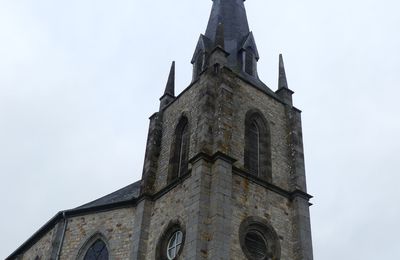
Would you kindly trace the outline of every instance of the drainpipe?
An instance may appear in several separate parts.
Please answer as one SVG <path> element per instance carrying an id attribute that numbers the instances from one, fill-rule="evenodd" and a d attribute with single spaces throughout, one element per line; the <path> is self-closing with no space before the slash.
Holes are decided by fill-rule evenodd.
<path id="1" fill-rule="evenodd" d="M 56 259 L 57 260 L 61 259 L 60 258 L 60 256 L 64 240 L 67 227 L 67 220 L 66 213 L 64 210 L 63 212 L 64 226 L 61 238 L 60 244 L 57 252 Z"/>

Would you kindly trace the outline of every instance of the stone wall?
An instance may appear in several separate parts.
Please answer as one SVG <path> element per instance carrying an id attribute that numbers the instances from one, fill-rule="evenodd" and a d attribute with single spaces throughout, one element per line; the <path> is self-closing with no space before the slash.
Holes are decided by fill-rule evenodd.
<path id="1" fill-rule="evenodd" d="M 206 163 L 199 165 L 194 165 L 190 176 L 167 193 L 154 202 L 151 221 L 149 228 L 149 235 L 146 259 L 151 260 L 155 259 L 156 249 L 161 237 L 171 222 L 179 222 L 185 233 L 185 243 L 181 257 L 178 259 L 207 259 L 199 256 L 206 251 L 207 246 L 204 242 L 207 237 L 205 233 L 204 226 L 205 219 L 208 215 L 209 194 L 210 182 L 210 166 Z"/>
<path id="2" fill-rule="evenodd" d="M 55 232 L 55 228 L 53 228 L 38 241 L 30 248 L 24 253 L 21 259 L 24 260 L 35 260 L 36 257 L 39 257 L 40 260 L 46 259 L 50 259 L 52 240 Z"/>
<path id="3" fill-rule="evenodd" d="M 239 228 L 242 221 L 251 216 L 258 217 L 267 220 L 278 234 L 281 248 L 281 260 L 291 260 L 295 259 L 293 256 L 293 248 L 292 237 L 293 239 L 291 220 L 292 214 L 292 207 L 290 201 L 286 198 L 273 192 L 267 190 L 263 187 L 240 176 L 234 175 L 233 182 L 233 194 L 232 198 L 233 202 L 232 233 L 231 259 L 246 259 L 239 243 Z"/>
<path id="4" fill-rule="evenodd" d="M 159 158 L 158 169 L 156 180 L 155 189 L 157 191 L 163 188 L 167 185 L 167 178 L 170 156 L 171 145 L 173 141 L 174 131 L 182 115 L 185 115 L 189 121 L 190 140 L 189 149 L 189 158 L 195 155 L 195 147 L 197 143 L 195 132 L 197 125 L 197 120 L 196 116 L 198 113 L 198 108 L 195 104 L 197 103 L 196 98 L 201 87 L 202 84 L 195 84 L 186 91 L 163 112 L 163 124 L 161 145 L 161 149 Z"/>
<path id="5" fill-rule="evenodd" d="M 271 151 L 272 173 L 272 182 L 276 185 L 284 189 L 289 189 L 290 177 L 290 164 L 288 136 L 288 125 L 285 110 L 285 105 L 274 99 L 255 87 L 250 86 L 246 83 L 237 78 L 237 86 L 234 90 L 235 93 L 234 98 L 234 122 L 232 140 L 232 149 L 231 156 L 238 160 L 236 166 L 243 169 L 244 148 L 245 115 L 250 110 L 255 108 L 261 111 L 262 114 L 268 122 L 269 124 L 271 136 Z"/>
<path id="6" fill-rule="evenodd" d="M 222 74 L 223 79 L 206 72 L 196 83 L 178 97 L 176 101 L 166 108 L 163 114 L 163 125 L 160 157 L 156 185 L 156 190 L 162 189 L 167 183 L 167 177 L 171 146 L 174 135 L 175 128 L 181 115 L 185 114 L 189 120 L 189 128 L 191 133 L 189 158 L 200 152 L 208 152 L 212 154 L 217 151 L 221 151 L 237 160 L 235 167 L 243 168 L 244 148 L 245 114 L 250 110 L 255 108 L 261 111 L 263 115 L 269 123 L 271 133 L 272 179 L 274 184 L 286 189 L 290 189 L 290 179 L 289 132 L 286 114 L 285 105 L 256 88 L 228 73 Z"/>
<path id="7" fill-rule="evenodd" d="M 249 217 L 259 217 L 268 222 L 278 234 L 281 251 L 281 260 L 299 259 L 294 256 L 294 238 L 292 221 L 295 209 L 288 198 L 268 190 L 261 185 L 233 173 L 229 163 L 218 160 L 214 162 L 203 161 L 194 163 L 191 175 L 171 190 L 155 201 L 152 211 L 147 248 L 146 260 L 155 260 L 157 245 L 160 241 L 170 222 L 178 221 L 182 226 L 186 237 L 182 253 L 179 259 L 189 260 L 194 259 L 247 259 L 244 254 L 240 245 L 239 228 L 242 221 Z"/>
<path id="8" fill-rule="evenodd" d="M 191 241 L 186 241 L 181 259 L 210 259 L 211 255 L 220 259 L 229 259 L 224 254 L 224 246 L 219 246 L 218 236 L 223 238 L 230 246 L 230 259 L 246 259 L 239 244 L 239 225 L 248 216 L 261 217 L 270 223 L 278 233 L 282 249 L 281 260 L 294 260 L 293 231 L 293 218 L 295 209 L 288 198 L 268 190 L 264 187 L 238 175 L 233 176 L 232 169 L 228 170 L 229 166 L 215 168 L 212 163 L 203 163 L 202 167 L 193 165 L 191 176 L 176 187 L 155 201 L 149 230 L 147 259 L 154 259 L 157 242 L 170 221 L 179 220 L 186 228 Z M 240 169 L 244 169 L 244 148 L 245 114 L 252 109 L 258 109 L 269 123 L 271 135 L 272 183 L 289 192 L 291 188 L 292 159 L 290 155 L 290 126 L 287 116 L 287 106 L 259 89 L 250 85 L 226 70 L 221 70 L 218 75 L 210 71 L 206 71 L 195 84 L 183 93 L 163 111 L 163 131 L 156 185 L 156 190 L 160 190 L 166 186 L 171 144 L 176 126 L 182 114 L 188 117 L 190 133 L 190 158 L 203 151 L 210 155 L 220 151 L 236 160 L 234 166 Z M 223 230 L 218 229 L 219 224 L 229 229 L 230 237 L 224 237 Z M 190 251 L 199 258 L 191 258 Z M 226 216 L 227 212 L 232 212 L 231 216 Z M 202 203 L 204 207 L 200 211 Z"/>
<path id="9" fill-rule="evenodd" d="M 90 240 L 94 236 L 101 234 L 105 239 L 109 249 L 110 255 L 112 260 L 124 260 L 129 259 L 131 253 L 132 239 L 132 235 L 134 224 L 134 208 L 124 208 L 105 212 L 101 212 L 72 218 L 68 220 L 63 247 L 61 253 L 61 260 L 73 259 L 73 260 L 77 259 L 80 249 L 85 247 L 86 242 Z"/>

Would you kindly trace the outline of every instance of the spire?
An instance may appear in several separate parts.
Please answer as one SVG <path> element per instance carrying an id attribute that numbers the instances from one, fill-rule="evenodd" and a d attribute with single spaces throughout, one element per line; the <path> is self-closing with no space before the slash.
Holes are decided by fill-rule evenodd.
<path id="1" fill-rule="evenodd" d="M 215 61 L 209 56 L 215 53 L 215 49 L 223 50 L 225 57 L 219 56 L 218 62 L 222 67 L 226 67 L 246 80 L 259 88 L 272 94 L 273 92 L 259 79 L 257 69 L 257 64 L 259 56 L 256 44 L 252 32 L 250 31 L 245 8 L 244 0 L 213 0 L 212 8 L 205 34 L 200 36 L 191 61 L 193 65 L 193 81 L 197 80 L 202 72 L 206 70 L 210 64 Z"/>
<path id="2" fill-rule="evenodd" d="M 279 74 L 278 89 L 287 88 L 288 90 L 288 85 L 286 75 L 285 69 L 284 65 L 283 56 L 281 53 L 279 56 Z"/>
<path id="3" fill-rule="evenodd" d="M 162 110 L 170 104 L 175 98 L 175 61 L 173 61 L 171 67 L 168 79 L 163 96 L 160 99 L 160 111 Z"/>
<path id="4" fill-rule="evenodd" d="M 173 97 L 175 96 L 175 61 L 173 61 L 171 65 L 170 71 L 168 79 L 165 90 L 164 95 L 169 95 Z"/>
<path id="5" fill-rule="evenodd" d="M 240 45 L 250 32 L 243 0 L 213 0 L 213 5 L 205 35 L 209 39 L 214 43 L 216 43 L 217 32 L 219 24 L 223 24 L 224 28 L 224 32 L 225 48 L 227 52 L 231 52 L 236 51 L 241 47 Z"/>
<path id="6" fill-rule="evenodd" d="M 277 95 L 287 104 L 291 106 L 293 105 L 293 103 L 292 96 L 294 92 L 288 88 L 288 86 L 286 74 L 284 65 L 282 53 L 279 56 L 279 72 L 278 89 L 276 92 Z"/>

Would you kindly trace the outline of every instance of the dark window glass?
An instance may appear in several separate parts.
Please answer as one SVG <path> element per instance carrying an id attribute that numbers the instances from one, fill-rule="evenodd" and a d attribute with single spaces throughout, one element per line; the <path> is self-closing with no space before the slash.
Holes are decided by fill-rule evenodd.
<path id="1" fill-rule="evenodd" d="M 254 175 L 258 176 L 259 174 L 260 154 L 260 134 L 259 129 L 256 123 L 256 122 L 253 121 L 248 132 L 249 134 L 248 139 L 249 137 L 249 171 Z"/>
<path id="2" fill-rule="evenodd" d="M 184 127 L 180 140 L 179 155 L 178 174 L 178 176 L 180 176 L 184 174 L 188 169 L 188 147 L 189 143 L 188 129 L 187 123 Z"/>
<path id="3" fill-rule="evenodd" d="M 256 111 L 252 110 L 246 114 L 245 125 L 245 133 L 244 166 L 248 171 L 248 173 L 266 181 L 272 181 L 271 162 L 271 155 L 270 132 L 268 123 L 262 115 L 262 114 Z"/>
<path id="4" fill-rule="evenodd" d="M 108 250 L 105 243 L 100 239 L 97 239 L 93 244 L 88 250 L 85 255 L 84 260 L 107 260 L 109 259 L 109 255 Z"/>
<path id="5" fill-rule="evenodd" d="M 168 183 L 172 182 L 172 181 L 188 172 L 189 147 L 189 141 L 190 139 L 189 134 L 189 130 L 188 121 L 186 117 L 182 117 L 179 122 L 175 130 L 175 134 L 174 139 L 172 143 L 171 149 L 169 170 L 168 175 Z"/>
<path id="6" fill-rule="evenodd" d="M 255 230 L 251 230 L 246 234 L 245 241 L 245 245 L 248 251 L 254 258 L 255 259 L 264 259 L 267 255 L 267 244 L 262 234 L 259 232 Z"/>

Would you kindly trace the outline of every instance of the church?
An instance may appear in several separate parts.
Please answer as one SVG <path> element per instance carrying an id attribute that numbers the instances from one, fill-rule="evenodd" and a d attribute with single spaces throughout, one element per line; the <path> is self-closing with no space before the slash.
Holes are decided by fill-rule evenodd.
<path id="1" fill-rule="evenodd" d="M 31 260 L 62 260 L 67 259 L 90 260 L 193 260 L 198 259 L 221 260 L 312 260 L 313 256 L 309 209 L 311 196 L 307 192 L 302 138 L 301 111 L 294 106 L 292 100 L 293 91 L 288 86 L 282 55 L 279 59 L 279 84 L 275 91 L 263 83 L 258 76 L 257 63 L 260 57 L 253 34 L 250 30 L 243 0 L 213 0 L 212 9 L 205 33 L 200 35 L 192 58 L 193 74 L 191 84 L 180 93 L 175 93 L 175 64 L 172 65 L 165 89 L 161 96 L 159 110 L 151 116 L 141 180 L 96 200 L 76 208 L 59 212 L 6 259 Z"/>

